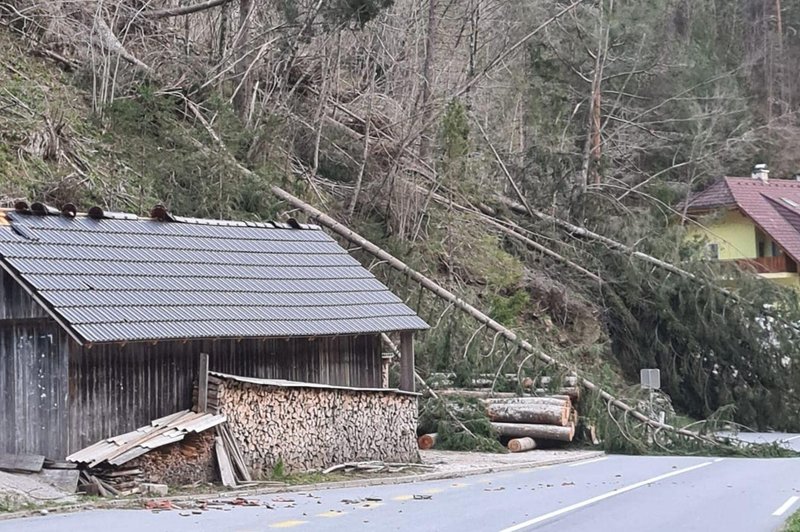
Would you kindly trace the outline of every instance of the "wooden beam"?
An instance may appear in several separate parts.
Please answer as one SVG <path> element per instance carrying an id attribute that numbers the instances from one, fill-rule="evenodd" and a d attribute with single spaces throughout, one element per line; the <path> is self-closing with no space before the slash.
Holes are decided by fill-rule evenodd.
<path id="1" fill-rule="evenodd" d="M 198 393 L 197 410 L 199 413 L 203 413 L 207 412 L 209 363 L 209 355 L 206 353 L 201 353 L 200 356 L 198 382 Z"/>
<path id="2" fill-rule="evenodd" d="M 400 352 L 401 352 L 400 367 L 400 390 L 412 392 L 415 392 L 414 367 L 414 360 L 413 331 L 401 331 Z"/>

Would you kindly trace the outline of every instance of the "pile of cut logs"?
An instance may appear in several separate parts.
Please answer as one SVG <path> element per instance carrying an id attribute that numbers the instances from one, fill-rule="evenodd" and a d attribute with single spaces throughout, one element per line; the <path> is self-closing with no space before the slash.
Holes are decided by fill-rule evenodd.
<path id="1" fill-rule="evenodd" d="M 479 399 L 486 409 L 487 416 L 502 442 L 506 443 L 510 451 L 517 452 L 528 451 L 552 442 L 570 442 L 574 439 L 578 416 L 573 404 L 579 399 L 579 389 L 576 377 L 566 376 L 560 383 L 555 395 L 546 395 L 554 383 L 550 377 L 541 377 L 537 379 L 523 378 L 520 384 L 527 391 L 534 392 L 534 396 L 522 396 L 509 392 L 492 392 L 485 389 L 441 389 L 436 391 L 437 395 L 445 397 L 466 397 Z M 435 447 L 438 434 L 424 434 L 418 438 L 419 449 L 429 449 Z M 480 375 L 471 382 L 475 387 L 490 386 L 495 376 Z M 432 380 L 439 384 L 451 384 L 453 376 L 449 374 L 432 374 Z M 515 382 L 519 379 L 515 374 L 504 375 L 505 380 Z"/>
<path id="2" fill-rule="evenodd" d="M 483 400 L 492 426 L 502 439 L 510 438 L 507 445 L 512 452 L 516 452 L 534 449 L 545 441 L 571 442 L 574 438 L 577 419 L 577 412 L 572 406 L 571 398 L 565 394 L 545 397 L 496 398 Z"/>
<path id="3" fill-rule="evenodd" d="M 564 395 L 554 395 L 543 397 L 510 397 L 481 399 L 493 427 L 502 441 L 507 442 L 508 449 L 513 452 L 520 452 L 534 449 L 548 442 L 571 442 L 574 438 L 578 412 L 573 408 L 571 397 Z M 418 438 L 419 449 L 432 449 L 436 444 L 439 435 L 434 434 L 424 434 Z"/>

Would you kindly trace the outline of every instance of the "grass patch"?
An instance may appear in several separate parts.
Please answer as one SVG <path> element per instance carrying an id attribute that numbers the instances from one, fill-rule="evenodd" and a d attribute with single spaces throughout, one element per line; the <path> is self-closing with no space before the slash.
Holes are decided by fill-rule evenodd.
<path id="1" fill-rule="evenodd" d="M 783 532 L 800 532 L 800 509 L 791 516 L 785 524 L 783 528 L 782 527 Z"/>

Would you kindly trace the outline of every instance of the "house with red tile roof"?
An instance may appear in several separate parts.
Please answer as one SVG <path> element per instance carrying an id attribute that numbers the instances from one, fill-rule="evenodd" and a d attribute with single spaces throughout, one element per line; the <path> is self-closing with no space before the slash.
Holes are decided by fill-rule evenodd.
<path id="1" fill-rule="evenodd" d="M 700 225 L 692 224 L 687 229 L 693 238 L 704 239 L 709 258 L 720 260 L 737 261 L 741 266 L 752 268 L 761 276 L 800 289 L 800 276 L 797 271 L 800 260 L 800 181 L 793 179 L 768 179 L 768 170 L 762 165 L 758 166 L 751 177 L 723 177 L 701 191 L 693 194 L 679 208 L 690 218 L 699 221 Z"/>

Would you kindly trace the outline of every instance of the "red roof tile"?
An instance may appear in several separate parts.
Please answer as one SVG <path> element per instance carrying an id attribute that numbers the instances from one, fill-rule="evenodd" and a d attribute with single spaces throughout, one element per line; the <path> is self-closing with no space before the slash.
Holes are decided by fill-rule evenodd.
<path id="1" fill-rule="evenodd" d="M 688 212 L 692 213 L 726 207 L 737 207 L 768 235 L 795 261 L 800 262 L 800 181 L 774 179 L 764 182 L 758 179 L 748 178 L 725 177 L 699 193 L 689 198 Z"/>

